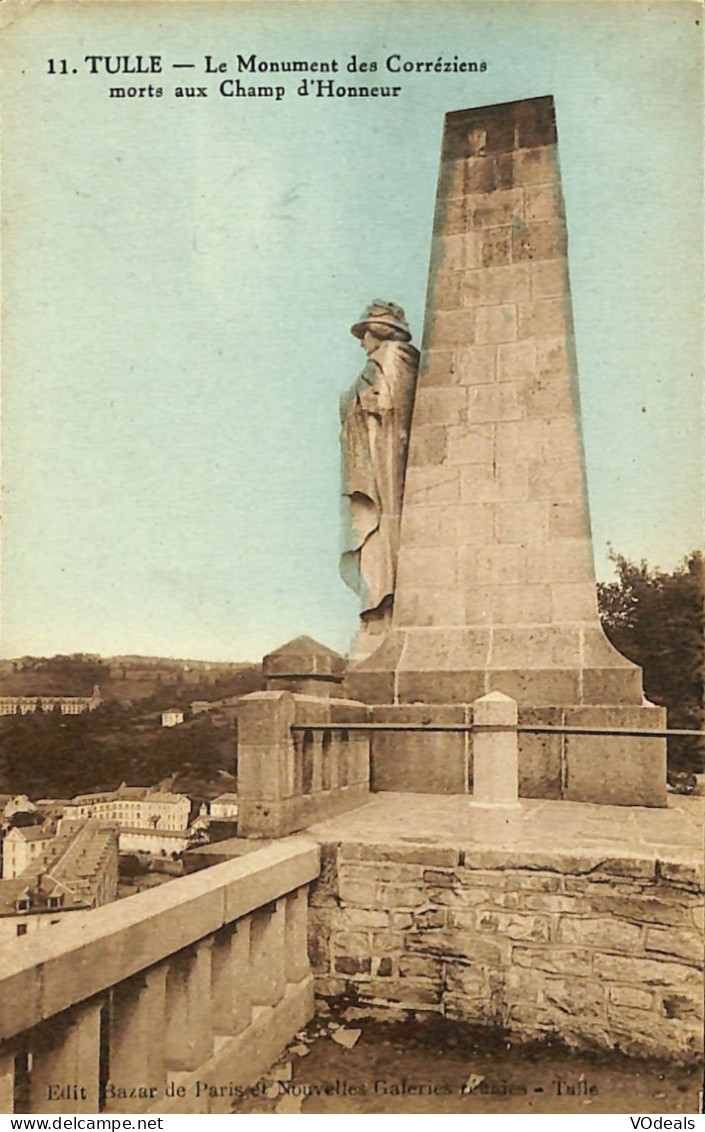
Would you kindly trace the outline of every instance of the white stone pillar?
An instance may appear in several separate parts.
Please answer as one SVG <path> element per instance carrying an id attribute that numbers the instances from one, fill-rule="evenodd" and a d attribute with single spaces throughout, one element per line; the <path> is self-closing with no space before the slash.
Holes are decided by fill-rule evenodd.
<path id="1" fill-rule="evenodd" d="M 518 740 L 517 731 L 518 713 L 516 701 L 500 692 L 492 692 L 475 700 L 473 706 L 473 802 L 487 805 L 516 807 L 518 803 Z"/>
<path id="2" fill-rule="evenodd" d="M 168 1069 L 175 1071 L 194 1071 L 211 1056 L 213 1046 L 211 1024 L 211 952 L 212 940 L 208 938 L 176 954 L 169 959 L 166 986 L 166 1033 L 165 1038 L 166 1062 Z"/>
<path id="3" fill-rule="evenodd" d="M 162 964 L 144 971 L 114 988 L 110 1027 L 109 1058 L 109 1084 L 105 1105 L 107 1111 L 120 1112 L 142 1111 L 163 1096 L 166 1079 L 164 1052 L 166 1028 L 166 988 L 167 964 Z M 149 1090 L 156 1090 L 152 1098 L 126 1098 L 119 1095 L 121 1090 L 128 1090 L 136 1086 L 143 1086 Z"/>
<path id="4" fill-rule="evenodd" d="M 78 1006 L 55 1017 L 37 1029 L 34 1036 L 30 1082 L 30 1112 L 53 1114 L 97 1113 L 99 1108 L 100 1021 L 101 1002 L 92 1002 Z"/>

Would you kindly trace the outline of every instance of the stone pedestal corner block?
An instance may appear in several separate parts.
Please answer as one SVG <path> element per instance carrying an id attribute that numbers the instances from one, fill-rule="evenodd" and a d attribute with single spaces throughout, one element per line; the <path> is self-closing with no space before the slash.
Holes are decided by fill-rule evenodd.
<path id="1" fill-rule="evenodd" d="M 268 690 L 283 690 L 320 696 L 333 696 L 337 694 L 346 672 L 347 662 L 345 658 L 331 649 L 307 636 L 301 636 L 281 646 L 263 658 L 262 667 Z"/>
<path id="2" fill-rule="evenodd" d="M 238 790 L 241 806 L 251 802 L 278 801 L 293 794 L 294 786 L 294 753 L 291 727 L 295 720 L 296 712 L 294 696 L 290 691 L 254 693 L 239 700 L 238 737 Z"/>

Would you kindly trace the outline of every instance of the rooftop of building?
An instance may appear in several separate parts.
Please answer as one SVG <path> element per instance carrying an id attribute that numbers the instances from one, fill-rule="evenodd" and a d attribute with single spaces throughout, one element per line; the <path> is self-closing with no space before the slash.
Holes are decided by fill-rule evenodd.
<path id="1" fill-rule="evenodd" d="M 7 703 L 13 702 L 18 703 L 35 702 L 38 700 L 42 701 L 73 702 L 83 702 L 95 699 L 100 697 L 100 691 L 95 689 L 91 692 L 82 694 L 72 694 L 57 692 L 46 693 L 44 692 L 26 693 L 19 695 L 6 695 L 0 696 L 0 702 Z"/>
<path id="2" fill-rule="evenodd" d="M 180 804 L 187 801 L 190 806 L 190 801 L 186 795 L 160 791 L 150 792 L 144 800 L 159 802 L 164 802 L 172 804 Z"/>
<path id="3" fill-rule="evenodd" d="M 8 832 L 7 837 L 15 834 L 24 841 L 30 842 L 50 839 L 55 836 L 55 831 L 44 826 L 33 825 L 31 826 L 14 826 Z"/>
<path id="4" fill-rule="evenodd" d="M 44 911 L 49 898 L 55 895 L 63 896 L 62 910 L 94 907 L 96 893 L 101 882 L 105 863 L 112 852 L 117 853 L 117 828 L 109 823 L 90 822 L 69 822 L 62 826 L 61 832 L 52 838 L 41 853 L 17 878 L 0 882 L 0 915 L 13 915 L 17 913 L 17 900 L 26 894 L 35 897 L 34 908 L 26 911 Z"/>
<path id="5" fill-rule="evenodd" d="M 97 792 L 78 795 L 68 801 L 67 805 L 87 805 L 113 801 L 150 801 L 174 804 L 189 800 L 186 795 L 173 793 L 153 787 L 145 786 L 128 786 L 124 783 L 114 790 Z"/>
<path id="6" fill-rule="evenodd" d="M 157 828 L 150 828 L 142 826 L 124 826 L 120 828 L 122 834 L 130 834 L 139 835 L 144 837 L 153 836 L 170 839 L 183 839 L 189 836 L 187 829 L 179 830 L 168 830 Z"/>

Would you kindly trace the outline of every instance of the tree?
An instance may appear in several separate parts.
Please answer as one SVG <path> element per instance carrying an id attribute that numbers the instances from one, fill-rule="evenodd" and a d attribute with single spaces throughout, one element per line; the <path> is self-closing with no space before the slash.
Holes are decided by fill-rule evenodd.
<path id="1" fill-rule="evenodd" d="M 703 677 L 705 669 L 704 605 L 705 587 L 705 557 L 698 550 L 687 556 L 672 573 L 650 568 L 644 559 L 638 565 L 611 550 L 610 554 L 617 576 L 616 582 L 598 583 L 598 601 L 602 623 L 608 637 L 619 651 L 643 669 L 645 695 L 650 701 L 668 708 L 668 726 L 672 728 L 703 729 L 705 714 L 703 699 Z M 693 773 L 705 770 L 705 743 L 702 738 L 669 739 L 669 772 Z"/>

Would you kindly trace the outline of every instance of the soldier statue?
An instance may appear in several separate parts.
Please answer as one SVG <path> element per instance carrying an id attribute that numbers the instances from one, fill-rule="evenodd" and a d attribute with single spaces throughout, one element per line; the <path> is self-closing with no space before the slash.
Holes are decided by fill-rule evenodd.
<path id="1" fill-rule="evenodd" d="M 407 459 L 408 439 L 420 353 L 411 343 L 411 335 L 402 307 L 378 299 L 368 306 L 360 319 L 350 330 L 361 342 L 368 359 L 354 386 L 341 399 L 342 492 L 345 505 L 343 524 L 345 534 L 341 563 L 341 577 L 361 598 L 361 624 L 354 653 L 357 660 L 374 650 L 391 624 L 396 578 L 400 523 Z"/>

